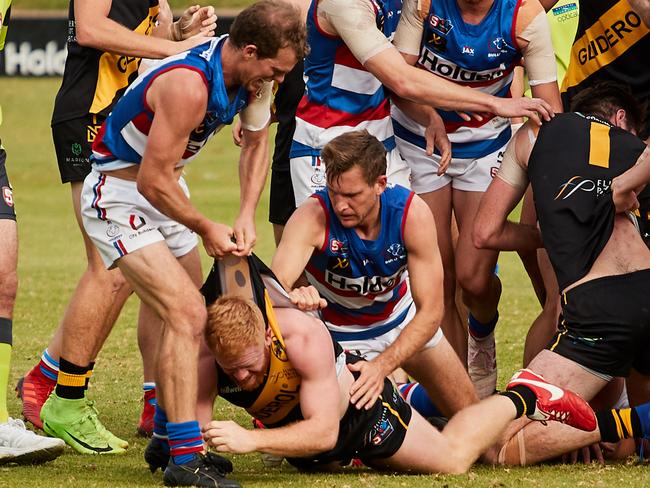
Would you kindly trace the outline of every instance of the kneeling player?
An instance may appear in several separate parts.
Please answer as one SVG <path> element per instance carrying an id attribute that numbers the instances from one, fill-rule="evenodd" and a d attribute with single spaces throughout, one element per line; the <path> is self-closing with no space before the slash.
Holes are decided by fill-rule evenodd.
<path id="1" fill-rule="evenodd" d="M 208 306 L 207 342 L 217 361 L 219 394 L 232 403 L 244 408 L 269 429 L 248 430 L 231 421 L 214 421 L 204 427 L 204 439 L 218 451 L 240 453 L 260 451 L 287 457 L 291 463 L 301 468 L 326 467 L 347 462 L 352 458 L 360 458 L 366 465 L 402 471 L 456 473 L 465 472 L 480 455 L 494 443 L 513 419 L 526 415 L 535 420 L 556 420 L 584 430 L 596 429 L 596 419 L 590 407 L 579 396 L 549 384 L 529 371 L 522 370 L 513 377 L 506 392 L 491 397 L 456 414 L 441 434 L 405 403 L 389 381 L 385 379 L 383 392 L 370 409 L 358 409 L 350 403 L 350 389 L 356 375 L 345 366 L 362 359 L 346 353 L 332 340 L 322 321 L 292 307 L 280 285 L 264 270 L 263 281 L 267 288 L 251 292 L 240 292 L 249 286 L 251 276 L 255 281 L 257 263 L 251 261 L 253 272 L 246 278 L 248 269 L 234 269 L 230 280 L 225 272 L 228 294 Z M 210 302 L 210 278 L 203 290 Z M 489 417 L 491 422 L 476 422 Z"/>

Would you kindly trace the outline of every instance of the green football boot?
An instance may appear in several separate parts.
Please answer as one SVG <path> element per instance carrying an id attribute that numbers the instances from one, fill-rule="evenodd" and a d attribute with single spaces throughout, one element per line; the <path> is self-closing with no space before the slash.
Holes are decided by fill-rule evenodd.
<path id="1" fill-rule="evenodd" d="M 122 454 L 126 452 L 124 448 L 117 444 L 109 441 L 103 432 L 108 432 L 98 419 L 96 410 L 90 405 L 85 398 L 79 399 L 68 399 L 60 398 L 53 392 L 42 407 L 40 416 L 43 421 L 43 429 L 49 435 L 62 439 L 79 453 L 86 454 Z"/>
<path id="2" fill-rule="evenodd" d="M 127 449 L 129 445 L 127 441 L 120 438 L 116 436 L 110 431 L 99 421 L 98 416 L 98 412 L 94 405 L 94 401 L 86 400 L 87 406 L 94 414 L 95 419 L 97 419 L 97 429 L 104 437 L 108 441 L 111 446 L 115 446 L 119 447 L 123 449 Z"/>

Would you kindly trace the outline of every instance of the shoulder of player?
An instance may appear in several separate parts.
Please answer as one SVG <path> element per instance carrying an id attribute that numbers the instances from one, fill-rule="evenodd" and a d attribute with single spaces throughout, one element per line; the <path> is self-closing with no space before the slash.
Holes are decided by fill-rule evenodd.
<path id="1" fill-rule="evenodd" d="M 542 5 L 538 0 L 521 0 L 519 8 L 517 11 L 517 17 L 515 23 L 516 35 L 520 35 L 540 13 L 545 13 L 544 7 Z"/>
<path id="2" fill-rule="evenodd" d="M 403 231 L 404 241 L 407 251 L 411 251 L 416 248 L 431 245 L 422 237 L 429 234 L 434 225 L 433 215 L 424 200 L 414 193 L 413 195 L 404 216 L 405 220 Z"/>
<path id="3" fill-rule="evenodd" d="M 324 351 L 332 349 L 331 339 L 323 323 L 314 317 L 299 310 L 294 308 L 283 308 L 281 309 L 276 309 L 276 314 L 285 345 L 287 355 L 292 364 L 299 369 L 317 360 L 313 356 L 313 351 Z"/>

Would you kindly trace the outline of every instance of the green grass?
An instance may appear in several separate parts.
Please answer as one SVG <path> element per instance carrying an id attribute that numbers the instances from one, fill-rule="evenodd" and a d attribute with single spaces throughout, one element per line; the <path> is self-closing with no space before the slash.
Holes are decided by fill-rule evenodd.
<path id="1" fill-rule="evenodd" d="M 59 183 L 49 127 L 52 103 L 60 81 L 53 79 L 3 79 L 0 100 L 4 110 L 4 121 L 0 134 L 8 153 L 8 170 L 12 181 L 19 218 L 20 249 L 19 270 L 21 280 L 14 322 L 14 349 L 11 385 L 36 362 L 59 320 L 84 265 L 83 249 L 71 210 L 69 188 Z M 69 487 L 160 486 L 161 474 L 151 475 L 141 458 L 145 442 L 134 435 L 141 404 L 141 370 L 135 331 L 137 302 L 131 299 L 98 360 L 89 395 L 96 400 L 103 420 L 117 435 L 127 438 L 132 446 L 123 457 L 92 457 L 77 455 L 70 449 L 58 460 L 40 467 L 5 467 L 0 469 L 0 487 L 32 486 Z M 235 456 L 236 476 L 245 486 L 262 487 L 282 486 L 323 488 L 336 487 L 452 487 L 457 486 L 500 487 L 536 486 L 545 488 L 557 486 L 648 486 L 650 482 L 648 467 L 632 463 L 602 466 L 549 466 L 504 469 L 480 466 L 463 476 L 401 476 L 377 474 L 366 469 L 335 475 L 301 475 L 285 464 L 281 469 L 265 470 L 256 455 Z M 189 168 L 187 177 L 196 206 L 214 219 L 232 223 L 237 212 L 238 190 L 236 164 L 239 155 L 231 143 L 229 131 L 223 130 Z M 501 385 L 521 361 L 525 332 L 538 310 L 530 286 L 515 255 L 505 253 L 501 260 L 501 274 L 504 285 L 500 323 L 497 334 Z M 258 214 L 258 253 L 265 261 L 270 258 L 273 248 L 271 229 L 266 221 L 268 195 L 264 194 Z M 248 426 L 248 417 L 241 411 L 220 402 L 214 413 L 219 418 L 234 418 Z M 17 416 L 20 411 L 18 402 L 12 395 L 9 402 L 10 412 Z M 204 257 L 205 270 L 210 261 Z"/>

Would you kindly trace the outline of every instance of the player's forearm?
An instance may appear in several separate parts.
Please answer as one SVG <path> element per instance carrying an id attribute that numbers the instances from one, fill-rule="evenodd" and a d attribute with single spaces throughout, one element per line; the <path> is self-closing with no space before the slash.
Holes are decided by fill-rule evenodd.
<path id="1" fill-rule="evenodd" d="M 615 178 L 612 183 L 612 190 L 617 191 L 622 193 L 631 191 L 635 191 L 641 187 L 650 183 L 650 148 L 646 146 L 646 148 L 639 157 L 635 165 L 622 174 Z"/>
<path id="2" fill-rule="evenodd" d="M 143 35 L 135 32 L 106 17 L 103 17 L 91 25 L 89 25 L 81 19 L 77 21 L 76 30 L 77 42 L 81 45 L 113 53 L 130 56 L 156 59 L 165 57 L 179 51 L 174 42 L 170 40 Z"/>
<path id="3" fill-rule="evenodd" d="M 158 210 L 171 219 L 184 225 L 201 236 L 204 229 L 204 224 L 209 220 L 195 208 L 185 194 L 180 186 L 177 178 L 172 175 L 166 175 L 150 176 L 142 173 L 142 168 L 138 176 L 137 187 L 139 192 Z"/>
<path id="4" fill-rule="evenodd" d="M 331 449 L 335 446 L 338 435 L 338 422 L 318 422 L 316 418 L 309 420 L 303 420 L 283 427 L 268 429 L 258 429 L 251 432 L 256 446 L 257 451 L 288 457 L 302 457 L 313 456 Z"/>
<path id="5" fill-rule="evenodd" d="M 249 132 L 245 132 L 240 158 L 239 166 L 240 188 L 240 216 L 250 217 L 254 217 L 256 208 L 265 184 L 269 166 L 267 129 L 263 129 L 260 134 Z M 252 141 L 250 140 L 252 134 L 255 134 Z"/>
<path id="6" fill-rule="evenodd" d="M 452 111 L 483 112 L 496 113 L 497 98 L 482 92 L 464 86 L 458 85 L 421 69 L 405 64 L 405 81 L 393 90 L 400 96 L 417 103 L 422 103 L 434 107 Z"/>
<path id="7" fill-rule="evenodd" d="M 395 105 L 413 120 L 422 126 L 427 127 L 437 115 L 433 107 L 414 102 L 413 102 L 393 94 L 392 100 Z"/>
<path id="8" fill-rule="evenodd" d="M 533 225 L 517 223 L 509 221 L 505 221 L 502 225 L 491 230 L 487 227 L 475 228 L 474 235 L 474 245 L 479 249 L 490 249 L 504 251 L 534 250 L 543 247 L 541 235 L 537 226 Z"/>

